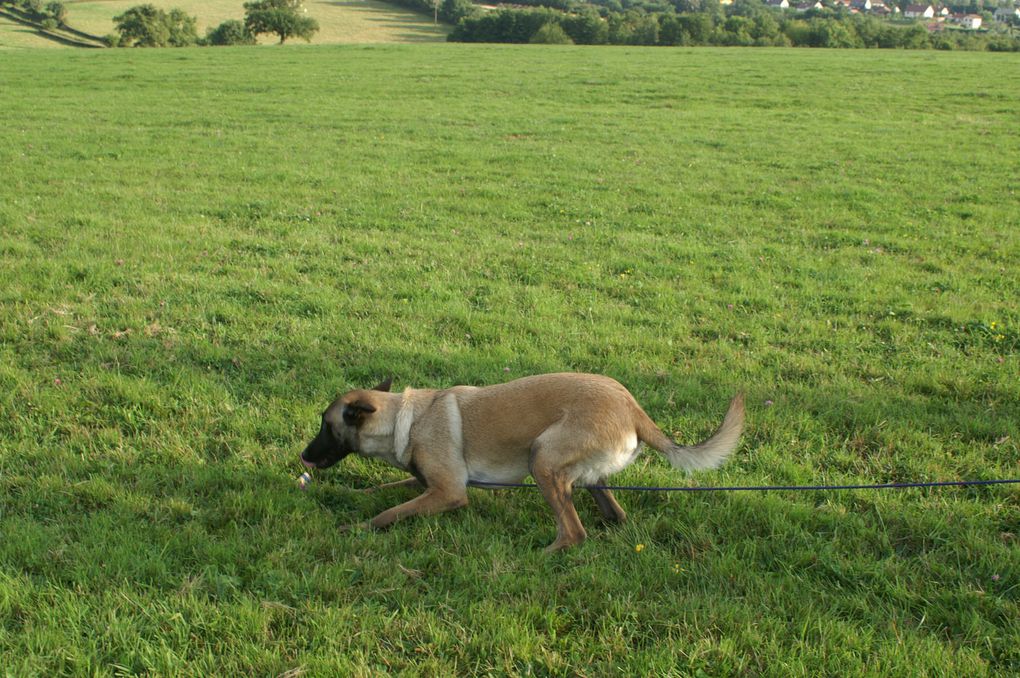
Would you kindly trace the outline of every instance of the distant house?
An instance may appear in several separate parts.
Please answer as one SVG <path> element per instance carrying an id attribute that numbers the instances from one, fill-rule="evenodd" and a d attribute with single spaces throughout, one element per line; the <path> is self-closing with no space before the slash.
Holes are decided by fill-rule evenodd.
<path id="1" fill-rule="evenodd" d="M 820 1 L 816 0 L 815 2 L 804 2 L 796 5 L 794 9 L 798 12 L 805 12 L 811 10 L 817 10 L 825 8 Z"/>
<path id="2" fill-rule="evenodd" d="M 950 19 L 951 22 L 969 30 L 977 30 L 981 28 L 983 20 L 980 14 L 953 14 Z"/>
<path id="3" fill-rule="evenodd" d="M 951 13 L 948 7 L 944 6 L 936 10 L 936 14 L 942 17 L 949 17 Z"/>
<path id="4" fill-rule="evenodd" d="M 934 6 L 930 5 L 909 5 L 902 11 L 905 18 L 925 18 L 929 19 L 934 17 L 935 13 Z"/>
<path id="5" fill-rule="evenodd" d="M 994 17 L 996 21 L 1007 23 L 1013 21 L 1020 21 L 1020 8 L 1014 7 L 1000 7 L 995 10 Z"/>
<path id="6" fill-rule="evenodd" d="M 788 0 L 767 0 L 767 4 L 769 7 L 785 9 L 789 8 L 789 4 Z"/>
<path id="7" fill-rule="evenodd" d="M 853 0 L 852 4 L 851 6 L 859 11 L 867 11 L 872 9 L 873 5 L 872 0 Z"/>
<path id="8" fill-rule="evenodd" d="M 885 16 L 891 14 L 892 10 L 881 0 L 873 0 L 869 11 L 873 13 L 881 16 Z"/>

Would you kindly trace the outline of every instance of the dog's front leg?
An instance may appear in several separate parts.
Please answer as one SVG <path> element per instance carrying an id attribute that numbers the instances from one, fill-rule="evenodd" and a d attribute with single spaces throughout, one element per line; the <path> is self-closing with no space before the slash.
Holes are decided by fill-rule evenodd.
<path id="1" fill-rule="evenodd" d="M 368 522 L 370 526 L 379 529 L 386 528 L 398 520 L 415 515 L 428 515 L 451 510 L 465 506 L 468 502 L 467 494 L 465 489 L 456 490 L 433 488 L 427 488 L 424 493 L 409 501 L 384 511 Z"/>

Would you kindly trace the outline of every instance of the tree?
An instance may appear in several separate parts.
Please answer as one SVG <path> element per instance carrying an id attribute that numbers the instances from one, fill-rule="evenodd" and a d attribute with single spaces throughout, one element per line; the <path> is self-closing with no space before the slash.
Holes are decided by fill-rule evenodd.
<path id="1" fill-rule="evenodd" d="M 439 10 L 439 18 L 454 25 L 463 17 L 470 16 L 478 11 L 477 7 L 469 0 L 443 0 Z"/>
<path id="2" fill-rule="evenodd" d="M 665 13 L 659 16 L 660 29 L 659 32 L 659 45 L 674 46 L 684 44 L 685 37 L 680 22 L 675 14 Z"/>
<path id="3" fill-rule="evenodd" d="M 169 45 L 172 47 L 183 47 L 197 44 L 198 40 L 196 19 L 186 14 L 183 10 L 174 8 L 170 10 L 166 15 L 166 23 L 170 32 Z"/>
<path id="4" fill-rule="evenodd" d="M 315 19 L 305 16 L 301 0 L 259 0 L 243 3 L 246 14 L 244 25 L 247 31 L 253 35 L 268 33 L 279 35 L 281 45 L 290 37 L 300 37 L 310 42 L 311 38 L 319 29 L 319 24 Z"/>
<path id="5" fill-rule="evenodd" d="M 591 45 L 604 44 L 608 42 L 608 24 L 593 7 L 588 6 L 573 14 L 565 14 L 560 20 L 560 24 L 569 37 L 577 44 L 587 44 Z"/>
<path id="6" fill-rule="evenodd" d="M 216 46 L 245 45 L 254 45 L 256 42 L 255 37 L 248 32 L 243 23 L 239 20 L 234 19 L 225 21 L 215 28 L 208 29 L 205 40 L 206 44 Z"/>
<path id="7" fill-rule="evenodd" d="M 659 42 L 659 31 L 660 27 L 658 19 L 654 14 L 646 14 L 638 19 L 634 24 L 631 39 L 631 44 L 644 45 L 650 46 L 655 45 Z"/>
<path id="8" fill-rule="evenodd" d="M 901 38 L 899 46 L 909 49 L 923 49 L 930 46 L 929 34 L 925 26 L 919 23 L 916 23 L 908 28 L 903 30 L 900 35 Z"/>
<path id="9" fill-rule="evenodd" d="M 678 16 L 678 20 L 683 33 L 689 36 L 689 44 L 699 45 L 703 45 L 707 44 L 714 29 L 714 22 L 712 16 L 706 13 L 695 13 L 691 14 L 683 14 Z"/>
<path id="10" fill-rule="evenodd" d="M 49 2 L 45 7 L 46 12 L 60 25 L 65 24 L 67 17 L 67 9 L 63 3 L 54 1 L 55 2 Z"/>
<path id="11" fill-rule="evenodd" d="M 173 9 L 168 13 L 150 4 L 146 4 L 130 8 L 113 19 L 116 29 L 120 35 L 119 44 L 126 46 L 149 47 L 164 47 L 168 46 L 179 47 L 197 44 L 196 20 L 179 9 Z"/>
<path id="12" fill-rule="evenodd" d="M 43 0 L 23 0 L 21 4 L 24 9 L 33 16 L 38 17 L 43 14 Z"/>
<path id="13" fill-rule="evenodd" d="M 533 44 L 552 44 L 557 45 L 570 44 L 574 44 L 574 42 L 556 21 L 549 21 L 539 28 L 531 38 L 529 42 Z"/>

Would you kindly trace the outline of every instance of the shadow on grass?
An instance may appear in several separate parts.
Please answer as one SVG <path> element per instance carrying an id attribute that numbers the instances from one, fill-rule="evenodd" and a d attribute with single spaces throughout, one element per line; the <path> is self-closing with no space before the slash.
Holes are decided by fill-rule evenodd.
<path id="1" fill-rule="evenodd" d="M 398 36 L 408 42 L 433 42 L 445 40 L 446 30 L 442 24 L 433 23 L 433 16 L 407 8 L 396 9 L 393 5 L 382 2 L 373 2 L 369 0 L 337 0 L 322 3 L 329 5 L 345 8 L 361 15 L 363 20 L 367 23 L 395 29 L 404 29 Z M 409 20 L 409 14 L 422 17 L 420 21 Z"/>
<path id="2" fill-rule="evenodd" d="M 7 561 L 48 579 L 79 584 L 101 573 L 92 570 L 105 562 L 105 578 L 136 578 L 158 587 L 180 587 L 210 566 L 248 583 L 260 580 L 267 555 L 278 549 L 303 555 L 286 558 L 286 569 L 330 559 L 361 537 L 335 535 L 336 526 L 364 520 L 416 494 L 404 489 L 366 495 L 350 490 L 403 477 L 401 472 L 369 461 L 346 459 L 306 495 L 295 489 L 299 452 L 316 431 L 318 413 L 337 394 L 393 375 L 396 389 L 494 383 L 514 377 L 566 369 L 553 361 L 516 365 L 513 375 L 484 354 L 441 356 L 418 348 L 381 348 L 370 355 L 345 355 L 342 348 L 289 350 L 273 347 L 220 347 L 196 341 L 182 341 L 168 349 L 157 339 L 137 337 L 91 359 L 119 366 L 115 377 L 101 369 L 67 408 L 67 421 L 58 421 L 45 446 L 56 445 L 56 468 L 65 470 L 52 475 L 35 443 L 21 442 L 26 458 L 7 462 L 8 519 L 30 531 L 37 524 L 54 533 L 53 542 L 40 545 L 41 553 L 64 553 L 79 565 L 68 570 L 66 558 L 49 559 L 8 555 Z M 982 404 L 874 395 L 831 391 L 798 393 L 787 406 L 804 408 L 830 439 L 850 436 L 895 417 L 948 440 L 965 433 L 981 443 L 1016 426 L 991 418 Z M 642 400 L 664 408 L 665 392 L 678 388 L 707 422 L 718 420 L 730 394 L 725 384 L 709 390 L 693 381 L 676 385 L 657 375 L 636 371 L 615 375 Z M 766 500 L 779 518 L 813 531 L 813 520 L 802 521 L 795 507 L 785 517 L 781 502 L 742 495 L 689 498 L 626 494 L 621 500 L 637 509 L 635 519 L 678 510 L 681 522 L 686 505 L 716 506 L 726 516 Z M 548 517 L 542 500 L 531 490 L 491 493 L 485 501 L 519 507 L 523 499 L 542 526 Z M 789 423 L 760 421 L 761 410 L 752 404 L 744 447 L 749 451 L 768 438 L 768 426 L 786 427 Z M 912 471 L 910 464 L 889 467 L 890 476 L 862 481 L 911 480 L 895 474 Z M 766 394 L 758 384 L 749 386 L 749 403 L 760 402 Z M 588 524 L 594 516 L 586 496 L 576 501 Z M 127 383 L 142 380 L 150 386 L 135 393 Z M 967 490 L 975 497 L 990 497 L 995 490 Z M 465 511 L 447 519 L 463 525 Z M 881 452 L 882 438 L 865 442 Z M 302 537 L 314 533 L 311 545 Z"/>

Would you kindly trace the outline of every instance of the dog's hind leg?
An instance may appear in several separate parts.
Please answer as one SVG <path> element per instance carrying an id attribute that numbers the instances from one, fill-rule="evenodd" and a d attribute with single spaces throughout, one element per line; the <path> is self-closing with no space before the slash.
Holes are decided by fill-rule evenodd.
<path id="1" fill-rule="evenodd" d="M 621 524 L 626 521 L 626 513 L 617 502 L 611 490 L 603 489 L 587 488 L 594 499 L 603 518 L 607 523 Z"/>
<path id="2" fill-rule="evenodd" d="M 533 476 L 554 513 L 557 525 L 557 536 L 553 543 L 546 547 L 546 552 L 554 552 L 583 542 L 587 535 L 574 506 L 572 500 L 572 488 L 570 483 L 561 476 L 544 474 L 540 472 L 533 472 Z"/>
<path id="3" fill-rule="evenodd" d="M 531 473 L 546 500 L 553 511 L 557 527 L 557 538 L 544 550 L 551 553 L 583 542 L 587 536 L 572 501 L 572 478 L 567 474 L 562 462 L 553 451 L 538 441 L 534 444 L 531 460 Z"/>

